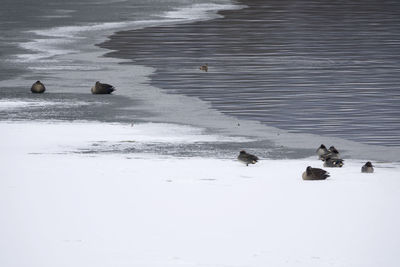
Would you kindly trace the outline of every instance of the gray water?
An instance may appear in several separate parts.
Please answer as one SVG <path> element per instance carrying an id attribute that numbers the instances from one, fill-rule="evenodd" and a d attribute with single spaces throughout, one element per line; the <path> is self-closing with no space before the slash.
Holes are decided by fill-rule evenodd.
<path id="1" fill-rule="evenodd" d="M 301 149 L 288 149 L 279 145 L 289 138 L 305 142 L 309 136 L 301 134 L 312 133 L 315 139 L 308 142 L 314 146 L 322 140 L 341 138 L 367 144 L 378 144 L 381 156 L 385 150 L 382 146 L 400 147 L 400 107 L 399 12 L 399 4 L 395 1 L 282 1 L 241 1 L 235 2 L 241 9 L 222 11 L 216 16 L 215 9 L 230 9 L 231 1 L 187 1 L 181 0 L 155 1 L 139 0 L 117 1 L 54 1 L 3 0 L 0 9 L 0 103 L 24 101 L 30 104 L 22 108 L 0 110 L 0 120 L 90 120 L 127 123 L 142 121 L 157 121 L 179 123 L 218 129 L 230 134 L 249 134 L 256 130 L 270 134 L 247 144 L 196 144 L 191 147 L 165 148 L 163 153 L 172 154 L 209 155 L 211 151 L 220 151 L 224 156 L 248 147 L 262 156 L 281 157 L 301 157 L 312 155 L 313 151 L 307 144 Z M 97 79 L 117 86 L 116 94 L 109 96 L 92 96 L 89 89 Z M 32 95 L 28 89 L 35 80 L 42 80 L 48 89 L 44 95 Z M 253 122 L 300 134 L 287 136 L 269 132 L 270 128 L 254 127 Z M 209 63 L 209 73 L 202 72 L 197 68 L 204 63 Z M 156 146 L 147 148 L 153 152 L 160 149 Z M 276 144 L 269 141 L 272 133 Z"/>
<path id="2" fill-rule="evenodd" d="M 31 1 L 32 0 L 1 0 L 0 6 L 0 80 L 8 79 L 22 73 L 26 73 L 32 62 L 38 58 L 20 57 L 27 54 L 44 52 L 39 50 L 39 46 L 30 46 L 25 49 L 23 44 L 33 40 L 38 37 L 33 31 L 41 30 L 56 29 L 59 27 L 76 27 L 73 29 L 65 28 L 66 36 L 70 31 L 80 27 L 83 32 L 85 27 L 107 23 L 123 23 L 135 21 L 146 21 L 157 20 L 161 21 L 160 16 L 165 12 L 203 2 L 198 0 L 191 0 L 187 1 L 179 0 L 89 0 L 82 1 L 74 0 L 69 1 L 59 0 Z M 77 53 L 81 47 L 73 45 L 64 39 L 64 43 L 58 43 L 57 47 L 60 51 L 47 51 L 46 58 L 48 61 L 54 60 L 54 56 L 60 55 L 62 50 L 68 51 L 77 49 Z M 86 33 L 89 35 L 95 29 L 87 29 Z M 97 31 L 97 35 L 102 34 Z M 118 29 L 117 25 L 114 29 Z M 72 39 L 75 37 L 70 35 Z"/>
<path id="3" fill-rule="evenodd" d="M 154 86 L 166 89 L 171 93 L 198 97 L 212 103 L 212 107 L 226 114 L 240 118 L 260 121 L 265 124 L 298 133 L 310 133 L 348 139 L 364 143 L 400 147 L 400 1 L 294 1 L 290 0 L 268 1 L 244 1 L 239 2 L 249 7 L 238 11 L 223 11 L 224 18 L 170 27 L 157 27 L 117 33 L 101 46 L 115 50 L 107 55 L 113 57 L 130 58 L 136 63 L 154 67 L 158 70 L 151 78 Z M 205 63 L 209 63 L 209 73 L 202 73 L 197 67 Z"/>
<path id="4" fill-rule="evenodd" d="M 191 20 L 185 8 L 193 9 L 193 19 L 206 19 L 214 15 L 205 13 L 204 10 L 216 10 L 221 6 L 231 6 L 230 1 L 168 0 L 131 0 L 127 1 L 115 0 L 62 1 L 58 0 L 47 1 L 13 0 L 2 0 L 0 11 L 0 89 L 0 101 L 22 101 L 30 103 L 23 109 L 0 109 L 0 120 L 88 120 L 124 122 L 139 121 L 156 115 L 140 100 L 125 89 L 132 86 L 131 79 L 133 75 L 144 76 L 150 71 L 144 68 L 128 69 L 119 67 L 120 60 L 101 60 L 103 52 L 94 45 L 101 42 L 115 31 L 123 29 L 141 28 L 152 25 L 173 24 Z M 96 80 L 114 84 L 118 90 L 113 96 L 91 96 L 90 89 Z M 37 79 L 45 83 L 47 89 L 45 95 L 31 95 L 30 87 Z M 71 103 L 83 101 L 85 105 L 75 105 L 71 109 Z"/>

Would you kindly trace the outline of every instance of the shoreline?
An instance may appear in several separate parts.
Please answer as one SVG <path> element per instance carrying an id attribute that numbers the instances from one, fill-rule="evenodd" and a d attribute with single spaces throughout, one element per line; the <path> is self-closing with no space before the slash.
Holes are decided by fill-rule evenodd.
<path id="1" fill-rule="evenodd" d="M 81 93 L 86 94 L 89 103 L 96 102 L 97 97 L 92 100 L 89 92 L 89 88 L 94 76 L 107 78 L 108 82 L 117 86 L 117 93 L 97 107 L 89 109 L 93 116 L 87 116 L 88 119 L 94 119 L 101 113 L 107 118 L 102 121 L 142 121 L 165 122 L 201 127 L 211 132 L 235 136 L 246 136 L 257 139 L 261 142 L 272 143 L 270 147 L 283 146 L 289 149 L 297 149 L 301 158 L 305 150 L 313 150 L 321 144 L 334 145 L 344 152 L 345 156 L 349 158 L 364 158 L 388 161 L 396 160 L 400 147 L 388 147 L 368 145 L 342 139 L 310 134 L 291 133 L 277 128 L 264 125 L 258 121 L 246 120 L 241 120 L 229 115 L 224 114 L 214 109 L 209 102 L 201 100 L 197 97 L 174 94 L 170 93 L 162 87 L 151 86 L 153 77 L 161 70 L 140 65 L 132 65 L 130 59 L 103 57 L 110 50 L 95 46 L 91 43 L 86 45 L 84 57 L 72 54 L 60 57 L 65 60 L 95 62 L 101 68 L 97 69 L 91 67 L 87 70 L 93 75 L 89 76 L 81 70 L 66 69 L 62 71 L 58 70 L 41 70 L 42 73 L 46 72 L 51 78 L 47 84 L 58 92 L 70 89 L 69 93 Z M 38 114 L 39 118 L 44 111 L 49 114 L 55 114 L 52 110 L 41 109 Z M 76 79 L 81 82 L 73 87 L 68 86 Z M 132 109 L 126 102 L 127 99 L 134 100 Z M 121 97 L 120 103 L 108 104 Z M 119 105 L 125 105 L 125 109 L 117 111 Z M 23 80 L 18 81 L 18 86 L 22 86 Z M 56 95 L 48 93 L 49 98 Z M 63 117 L 69 119 L 75 116 L 68 116 Z M 194 24 L 200 24 L 206 22 L 194 22 Z M 69 111 L 67 107 L 63 112 Z M 126 79 L 130 76 L 134 79 Z M 52 119 L 60 119 L 53 116 Z M 101 40 L 108 37 L 103 36 Z M 125 100 L 121 99 L 128 96 Z"/>
<path id="2" fill-rule="evenodd" d="M 314 148 L 290 148 L 274 144 L 269 141 L 247 136 L 225 134 L 221 132 L 209 131 L 205 128 L 183 124 L 141 121 L 131 122 L 125 122 L 74 120 L 47 120 L 34 121 L 16 120 L 0 121 L 0 129 L 4 129 L 3 143 L 12 145 L 10 138 L 17 138 L 26 143 L 26 148 L 35 147 L 34 142 L 32 147 L 25 142 L 38 138 L 37 145 L 48 142 L 54 145 L 58 143 L 59 148 L 71 146 L 70 150 L 55 153 L 77 155 L 82 154 L 90 156 L 105 155 L 117 155 L 122 156 L 132 154 L 138 154 L 146 158 L 168 157 L 175 158 L 197 158 L 225 160 L 235 160 L 240 150 L 245 150 L 256 155 L 262 160 L 272 161 L 279 160 L 283 161 L 287 160 L 308 161 L 313 162 L 314 167 L 323 168 L 323 162 L 317 158 Z M 361 164 L 370 161 L 380 164 L 391 164 L 396 167 L 400 162 L 399 160 L 372 159 L 368 157 L 350 157 L 346 150 L 341 150 L 341 154 L 345 162 L 349 162 Z M 42 149 L 41 151 L 29 151 L 34 154 L 53 153 Z M 23 135 L 24 129 L 28 129 L 33 137 Z M 38 137 L 50 135 L 47 141 Z M 325 168 L 329 170 L 340 170 L 345 168 Z M 60 137 L 65 138 L 62 142 Z M 65 136 L 65 132 L 70 133 Z"/>
<path id="3" fill-rule="evenodd" d="M 313 92 L 309 93 L 305 82 L 296 85 L 297 75 L 302 69 L 313 71 L 313 65 L 323 69 L 331 67 L 333 74 L 344 63 L 339 59 L 332 61 L 326 55 L 308 60 L 305 55 L 290 55 L 286 58 L 276 58 L 277 62 L 273 62 L 274 53 L 264 54 L 268 64 L 255 63 L 248 65 L 250 61 L 256 61 L 257 54 L 251 51 L 260 49 L 255 41 L 248 46 L 250 56 L 246 57 L 245 49 L 240 47 L 241 42 L 234 38 L 235 32 L 240 36 L 247 28 L 254 24 L 250 20 L 242 30 L 240 20 L 243 12 L 253 13 L 247 9 L 219 12 L 225 17 L 211 20 L 171 26 L 159 26 L 136 30 L 123 31 L 110 36 L 108 41 L 101 43 L 100 47 L 113 50 L 105 55 L 111 58 L 131 59 L 134 64 L 149 66 L 155 69 L 150 76 L 149 84 L 171 95 L 184 95 L 201 99 L 208 105 L 210 110 L 216 110 L 231 120 L 231 125 L 224 126 L 235 132 L 235 119 L 248 128 L 241 132 L 262 134 L 264 130 L 272 133 L 263 136 L 273 140 L 282 145 L 300 146 L 289 139 L 299 139 L 301 143 L 307 143 L 309 147 L 325 143 L 336 143 L 358 151 L 358 156 L 369 151 L 380 157 L 386 157 L 386 151 L 392 158 L 400 152 L 400 148 L 397 144 L 393 128 L 385 130 L 384 126 L 392 126 L 385 123 L 380 127 L 376 125 L 371 126 L 367 118 L 371 116 L 370 111 L 355 113 L 354 118 L 346 113 L 352 109 L 352 99 L 336 103 L 328 100 L 338 94 L 345 94 L 338 99 L 346 99 L 345 91 L 325 89 L 329 93 L 326 97 Z M 288 80 L 288 85 L 304 87 L 304 91 L 296 91 L 281 84 L 274 84 L 274 75 L 262 81 L 264 73 L 258 70 L 273 67 L 275 63 L 275 69 L 270 72 L 284 73 L 282 67 L 287 67 L 288 75 L 294 71 L 293 81 Z M 290 101 L 296 102 L 296 93 L 300 97 L 300 105 L 313 105 L 308 99 L 316 98 L 317 108 L 308 110 L 294 109 Z M 210 63 L 210 71 L 206 74 L 198 71 L 198 67 L 205 62 Z M 266 96 L 253 94 L 257 91 L 253 87 L 262 91 L 271 90 Z M 273 123 L 279 120 L 280 113 L 285 114 L 287 121 Z M 355 98 L 359 95 L 369 103 L 363 92 L 356 91 Z M 375 125 L 387 120 L 387 116 L 374 122 Z M 284 133 L 289 137 L 280 139 L 273 135 L 280 135 Z M 309 138 L 321 140 L 311 144 Z M 244 76 L 243 80 L 236 80 L 235 76 Z M 318 81 L 316 89 L 324 86 Z M 204 126 L 208 124 L 200 120 L 199 125 Z M 318 132 L 319 129 L 325 129 L 328 133 Z M 221 43 L 234 43 L 225 47 Z M 244 67 L 250 70 L 240 70 L 242 63 Z M 191 31 L 199 34 L 191 34 L 185 37 Z M 235 56 L 235 49 L 241 50 Z M 248 4 L 245 0 L 239 4 Z M 320 117 L 314 114 L 320 111 Z M 269 111 L 262 113 L 257 110 Z M 273 44 L 272 49 L 278 49 Z M 213 49 L 219 53 L 213 54 Z M 228 33 L 222 34 L 222 30 Z M 306 83 L 312 83 L 311 79 Z"/>

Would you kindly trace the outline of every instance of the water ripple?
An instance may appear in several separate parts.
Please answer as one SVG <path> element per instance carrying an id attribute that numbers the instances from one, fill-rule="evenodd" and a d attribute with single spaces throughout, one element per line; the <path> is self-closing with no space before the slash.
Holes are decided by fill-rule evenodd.
<path id="1" fill-rule="evenodd" d="M 136 64 L 148 65 L 157 68 L 151 83 L 173 94 L 184 94 L 198 97 L 211 103 L 212 107 L 224 113 L 243 119 L 251 119 L 294 132 L 304 132 L 345 138 L 371 144 L 400 146 L 400 2 L 371 0 L 366 5 L 356 1 L 313 1 L 275 0 L 267 1 L 239 1 L 249 7 L 242 10 L 221 12 L 226 17 L 209 21 L 123 32 L 114 35 L 101 46 L 115 50 L 109 56 L 133 59 Z M 198 66 L 209 63 L 209 72 L 200 72 Z"/>

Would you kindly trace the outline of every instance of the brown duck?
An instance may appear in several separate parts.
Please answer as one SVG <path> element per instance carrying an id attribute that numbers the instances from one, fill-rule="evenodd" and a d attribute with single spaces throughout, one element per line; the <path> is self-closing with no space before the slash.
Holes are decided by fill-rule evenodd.
<path id="1" fill-rule="evenodd" d="M 322 169 L 317 168 L 313 168 L 309 166 L 306 169 L 306 170 L 302 175 L 303 180 L 324 180 L 330 176 L 328 172 Z"/>
<path id="2" fill-rule="evenodd" d="M 203 71 L 208 72 L 208 64 L 207 63 L 204 65 L 200 66 L 200 68 L 199 69 Z"/>
<path id="3" fill-rule="evenodd" d="M 367 163 L 366 161 L 366 164 L 362 166 L 361 171 L 363 173 L 373 173 L 374 171 L 374 169 L 372 163 L 368 161 Z"/>
<path id="4" fill-rule="evenodd" d="M 114 91 L 117 90 L 112 85 L 104 83 L 100 83 L 98 80 L 93 87 L 91 89 L 92 94 L 110 94 Z"/>
<path id="5" fill-rule="evenodd" d="M 316 151 L 317 154 L 319 158 L 320 159 L 322 158 L 320 157 L 328 153 L 328 150 L 324 144 L 321 144 L 319 148 Z"/>
<path id="6" fill-rule="evenodd" d="M 254 164 L 260 159 L 257 156 L 250 154 L 243 150 L 242 150 L 237 158 L 240 161 L 248 166 L 250 164 Z"/>
<path id="7" fill-rule="evenodd" d="M 324 162 L 323 166 L 326 167 L 342 167 L 344 164 L 344 160 L 342 159 L 327 157 Z"/>
<path id="8" fill-rule="evenodd" d="M 31 92 L 34 93 L 44 93 L 46 89 L 44 85 L 44 84 L 39 81 L 36 81 L 31 87 Z"/>

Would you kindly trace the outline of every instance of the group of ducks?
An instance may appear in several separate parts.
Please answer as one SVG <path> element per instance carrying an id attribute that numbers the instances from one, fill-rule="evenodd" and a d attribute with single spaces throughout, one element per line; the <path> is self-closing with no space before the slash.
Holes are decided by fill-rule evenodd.
<path id="1" fill-rule="evenodd" d="M 324 167 L 341 167 L 344 165 L 343 160 L 340 156 L 339 152 L 333 145 L 328 149 L 322 144 L 316 151 L 318 156 L 324 163 Z M 324 180 L 330 176 L 328 172 L 324 170 L 319 168 L 315 168 L 308 166 L 302 175 L 302 180 Z M 257 163 L 259 159 L 257 156 L 250 154 L 243 150 L 241 150 L 237 159 L 248 166 L 249 164 L 253 164 Z M 362 166 L 361 171 L 363 173 L 373 173 L 374 169 L 372 163 L 369 161 Z"/>
<path id="2" fill-rule="evenodd" d="M 116 90 L 115 87 L 109 84 L 104 83 L 100 83 L 98 80 L 92 88 L 91 86 L 91 90 L 92 94 L 110 94 L 114 91 Z M 46 89 L 43 83 L 38 80 L 31 87 L 31 92 L 34 93 L 43 93 L 47 90 Z M 208 72 L 208 64 L 206 63 L 205 65 L 201 65 L 199 69 L 203 71 Z"/>
<path id="3" fill-rule="evenodd" d="M 322 143 L 316 152 L 319 158 L 324 162 L 323 167 L 342 167 L 344 164 L 344 160 L 340 156 L 339 151 L 332 145 L 328 150 Z M 302 175 L 303 180 L 324 180 L 330 176 L 328 172 L 322 169 L 317 168 L 313 168 L 310 166 L 308 166 L 305 171 Z M 92 94 L 110 94 L 116 90 L 114 86 L 104 83 L 100 83 L 98 80 L 91 89 Z M 250 154 L 243 150 L 241 150 L 237 159 L 247 165 L 254 164 L 258 162 L 259 158 L 257 156 Z M 43 83 L 36 81 L 31 87 L 31 93 L 44 93 L 46 89 Z M 366 173 L 373 173 L 374 171 L 373 165 L 369 161 L 361 167 L 361 172 Z M 206 64 L 202 66 L 201 65 L 200 70 L 207 72 L 208 70 L 208 65 Z"/>
<path id="4" fill-rule="evenodd" d="M 324 163 L 323 167 L 341 167 L 344 165 L 343 160 L 340 156 L 339 152 L 333 145 L 328 149 L 322 144 L 316 151 L 318 156 Z M 324 180 L 330 176 L 328 172 L 322 169 L 318 168 L 313 168 L 310 166 L 308 166 L 305 171 L 302 175 L 303 180 Z M 373 173 L 374 169 L 372 163 L 368 160 L 361 168 L 361 173 Z"/>
<path id="5" fill-rule="evenodd" d="M 343 159 L 341 159 L 339 152 L 334 146 L 332 146 L 328 149 L 324 146 L 326 145 L 321 144 L 321 145 L 317 150 L 316 152 L 320 160 L 324 162 L 323 166 L 326 167 L 342 167 L 344 164 Z"/>
<path id="6" fill-rule="evenodd" d="M 104 83 L 100 83 L 98 80 L 92 88 L 91 86 L 91 90 L 92 94 L 110 94 L 114 91 L 116 90 L 115 87 L 109 84 Z M 34 93 L 43 93 L 47 90 L 46 89 L 43 83 L 38 80 L 31 87 L 31 92 Z M 208 64 L 206 63 L 205 65 L 201 65 L 199 69 L 203 71 L 208 72 Z"/>
<path id="7" fill-rule="evenodd" d="M 114 91 L 116 90 L 115 87 L 109 84 L 104 83 L 100 83 L 98 80 L 92 88 L 91 86 L 91 90 L 92 94 L 110 94 Z M 34 93 L 44 93 L 46 89 L 43 83 L 39 81 L 36 81 L 31 87 L 31 92 Z"/>

